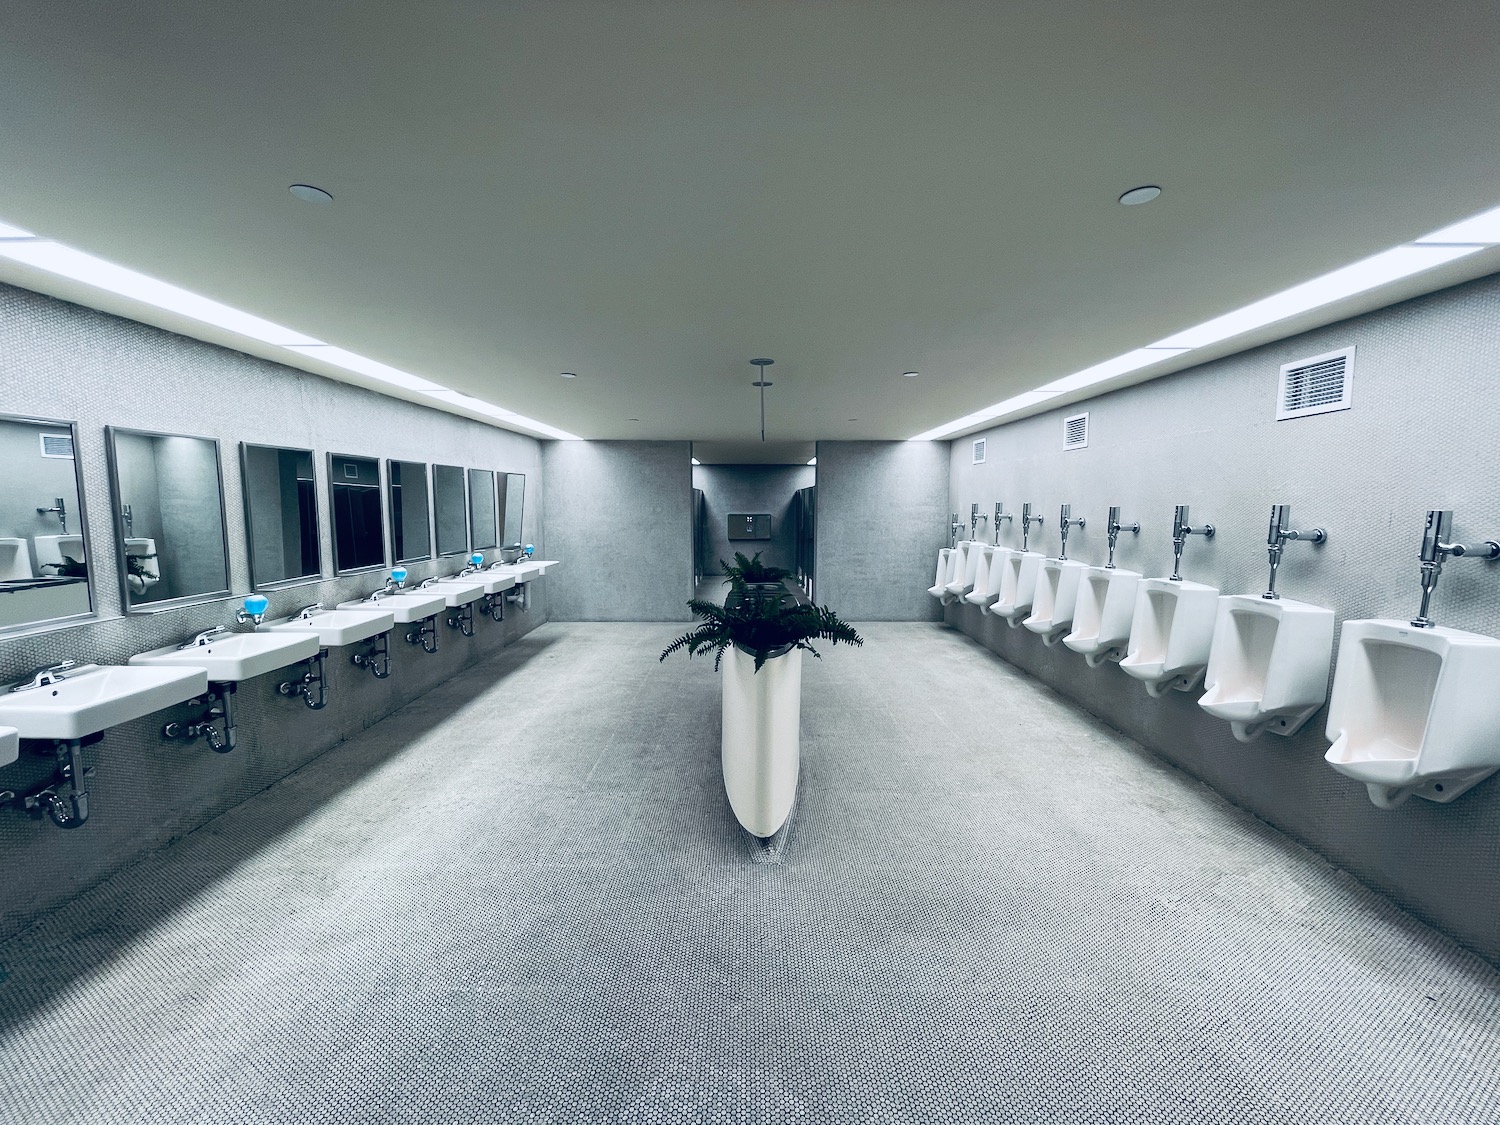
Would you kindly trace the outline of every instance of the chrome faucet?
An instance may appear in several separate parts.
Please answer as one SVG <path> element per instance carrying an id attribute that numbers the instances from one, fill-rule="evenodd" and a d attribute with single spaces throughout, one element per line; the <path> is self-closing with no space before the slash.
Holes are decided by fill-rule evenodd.
<path id="1" fill-rule="evenodd" d="M 1059 560 L 1066 561 L 1067 542 L 1070 526 L 1076 526 L 1081 529 L 1085 527 L 1086 522 L 1085 517 L 1071 518 L 1071 504 L 1062 504 L 1060 510 L 1059 526 L 1061 545 Z"/>
<path id="2" fill-rule="evenodd" d="M 1042 515 L 1032 516 L 1031 512 L 1032 504 L 1023 502 L 1021 522 L 1023 526 L 1023 535 L 1022 552 L 1028 551 L 1029 534 L 1032 524 L 1040 525 L 1044 522 Z"/>
<path id="3" fill-rule="evenodd" d="M 1106 570 L 1115 568 L 1114 557 L 1119 533 L 1123 530 L 1128 530 L 1135 534 L 1139 534 L 1140 526 L 1138 522 L 1127 525 L 1120 523 L 1120 506 L 1111 506 L 1108 510 L 1107 523 L 1106 527 L 1108 546 L 1108 559 L 1105 565 Z"/>
<path id="4" fill-rule="evenodd" d="M 1013 522 L 1013 514 L 1003 512 L 1003 503 L 997 501 L 995 505 L 995 510 L 992 527 L 993 535 L 993 545 L 998 545 L 998 539 L 1001 521 Z"/>
<path id="5" fill-rule="evenodd" d="M 1272 505 L 1267 540 L 1267 547 L 1270 567 L 1268 589 L 1261 597 L 1267 600 L 1277 600 L 1280 596 L 1276 590 L 1277 573 L 1286 541 L 1305 541 L 1317 545 L 1327 541 L 1327 533 L 1323 528 L 1317 527 L 1303 531 L 1288 529 L 1290 505 Z"/>
<path id="6" fill-rule="evenodd" d="M 74 659 L 66 659 L 56 664 L 36 669 L 27 676 L 9 687 L 9 692 L 18 692 L 54 684 L 66 679 L 66 672 L 78 666 Z"/>
<path id="7" fill-rule="evenodd" d="M 1189 506 L 1179 504 L 1175 509 L 1173 529 L 1174 559 L 1174 568 L 1169 580 L 1178 582 L 1182 581 L 1180 573 L 1180 560 L 1187 537 L 1199 533 L 1210 540 L 1216 532 L 1213 524 L 1203 524 L 1196 528 L 1189 525 Z"/>
<path id="8" fill-rule="evenodd" d="M 1486 539 L 1480 547 L 1471 547 L 1446 541 L 1451 534 L 1452 510 L 1428 510 L 1420 554 L 1422 599 L 1419 614 L 1410 621 L 1417 628 L 1432 628 L 1436 623 L 1429 615 L 1429 603 L 1441 573 L 1443 564 L 1449 556 L 1456 557 L 1470 556 L 1488 560 L 1500 559 L 1500 542 Z"/>
<path id="9" fill-rule="evenodd" d="M 56 514 L 59 519 L 62 533 L 67 534 L 67 515 L 65 498 L 59 497 L 54 500 L 53 507 L 39 507 L 35 510 L 39 515 Z"/>
<path id="10" fill-rule="evenodd" d="M 320 611 L 324 608 L 323 603 L 319 602 L 314 602 L 299 609 L 292 615 L 291 620 L 300 621 L 307 621 L 311 619 L 314 614 Z"/>
<path id="11" fill-rule="evenodd" d="M 439 580 L 436 576 L 426 578 L 420 584 L 418 589 L 426 589 L 436 584 Z"/>
<path id="12" fill-rule="evenodd" d="M 222 635 L 228 632 L 227 628 L 222 625 L 217 625 L 195 635 L 191 640 L 179 645 L 179 650 L 187 650 L 208 645 L 212 638 Z"/>

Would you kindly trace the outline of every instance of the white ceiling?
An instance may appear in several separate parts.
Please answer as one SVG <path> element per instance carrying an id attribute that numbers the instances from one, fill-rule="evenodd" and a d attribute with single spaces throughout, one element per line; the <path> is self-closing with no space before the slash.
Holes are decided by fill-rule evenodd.
<path id="1" fill-rule="evenodd" d="M 751 440 L 760 425 L 749 357 L 772 356 L 767 435 L 774 439 L 903 438 L 1500 202 L 1500 6 L 1452 2 L 1003 2 L 742 0 L 252 3 L 9 0 L 0 18 L 0 217 L 586 437 Z M 1401 290 L 1403 294 L 1500 268 L 1490 250 Z M 1165 187 L 1160 201 L 1132 209 L 1114 202 L 1122 190 L 1150 181 Z M 285 189 L 300 180 L 333 192 L 333 206 L 300 204 Z M 0 277 L 84 299 L 13 264 Z"/>

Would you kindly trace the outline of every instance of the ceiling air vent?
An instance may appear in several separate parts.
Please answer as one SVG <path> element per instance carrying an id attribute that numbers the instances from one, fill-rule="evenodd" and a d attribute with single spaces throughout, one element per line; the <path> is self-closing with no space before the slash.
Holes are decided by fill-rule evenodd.
<path id="1" fill-rule="evenodd" d="M 74 459 L 74 451 L 72 435 L 68 433 L 50 433 L 44 432 L 40 435 L 40 444 L 41 456 L 45 458 L 64 459 Z"/>
<path id="2" fill-rule="evenodd" d="M 1064 441 L 1063 446 L 1064 451 L 1083 449 L 1088 447 L 1088 434 L 1089 412 L 1084 412 L 1063 419 Z"/>
<path id="3" fill-rule="evenodd" d="M 977 439 L 973 441 L 973 458 L 972 463 L 976 465 L 985 463 L 986 457 L 986 439 Z"/>
<path id="4" fill-rule="evenodd" d="M 1350 408 L 1355 349 L 1351 348 L 1323 354 L 1284 365 L 1280 369 L 1278 390 L 1277 421 L 1342 410 Z"/>

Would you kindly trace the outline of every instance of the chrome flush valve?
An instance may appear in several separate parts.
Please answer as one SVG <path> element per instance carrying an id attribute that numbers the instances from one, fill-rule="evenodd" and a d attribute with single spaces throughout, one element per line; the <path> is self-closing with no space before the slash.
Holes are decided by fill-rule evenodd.
<path id="1" fill-rule="evenodd" d="M 1267 543 L 1270 568 L 1268 588 L 1262 597 L 1268 600 L 1276 600 L 1280 598 L 1276 590 L 1277 573 L 1285 543 L 1289 541 L 1304 541 L 1319 545 L 1327 541 L 1327 532 L 1320 527 L 1302 531 L 1288 529 L 1290 505 L 1273 505 L 1271 509 Z"/>
<path id="2" fill-rule="evenodd" d="M 1040 526 L 1043 522 L 1043 517 L 1039 515 L 1035 516 L 1031 515 L 1032 504 L 1028 503 L 1023 503 L 1021 522 L 1023 526 L 1023 538 L 1022 551 L 1025 552 L 1028 548 L 1029 534 L 1032 523 Z"/>
<path id="3" fill-rule="evenodd" d="M 1083 516 L 1076 519 L 1071 519 L 1071 504 L 1062 504 L 1060 510 L 1059 528 L 1061 545 L 1059 557 L 1061 561 L 1067 559 L 1067 542 L 1070 526 L 1084 528 L 1086 521 Z"/>
<path id="4" fill-rule="evenodd" d="M 1120 506 L 1111 506 L 1108 510 L 1106 531 L 1108 544 L 1108 560 L 1105 565 L 1107 569 L 1112 569 L 1116 566 L 1113 562 L 1119 534 L 1122 530 L 1128 530 L 1135 534 L 1139 534 L 1140 526 L 1138 522 L 1127 525 L 1120 523 Z"/>
<path id="5" fill-rule="evenodd" d="M 1187 537 L 1196 534 L 1200 534 L 1210 540 L 1216 532 L 1213 524 L 1203 524 L 1196 528 L 1189 525 L 1189 506 L 1179 504 L 1175 509 L 1173 529 L 1174 559 L 1174 568 L 1169 580 L 1181 582 L 1180 560 Z"/>
<path id="6" fill-rule="evenodd" d="M 958 512 L 951 513 L 950 530 L 950 548 L 956 545 L 957 538 L 961 531 L 961 524 Z"/>
<path id="7" fill-rule="evenodd" d="M 1500 558 L 1500 542 L 1485 540 L 1481 546 L 1473 547 L 1447 541 L 1451 533 L 1452 510 L 1428 510 L 1420 554 L 1422 599 L 1419 613 L 1410 623 L 1417 628 L 1432 628 L 1436 623 L 1429 615 L 1430 598 L 1435 589 L 1445 561 L 1448 557 L 1474 557 L 1490 561 Z"/>
<path id="8" fill-rule="evenodd" d="M 1003 513 L 1003 503 L 997 501 L 995 505 L 995 509 L 992 528 L 993 534 L 993 545 L 998 545 L 998 538 L 1001 521 L 1009 522 L 1013 521 L 1013 514 Z"/>

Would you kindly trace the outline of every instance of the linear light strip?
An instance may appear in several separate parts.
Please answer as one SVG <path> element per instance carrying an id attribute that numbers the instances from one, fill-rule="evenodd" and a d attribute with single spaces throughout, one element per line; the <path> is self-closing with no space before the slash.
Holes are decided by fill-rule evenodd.
<path id="1" fill-rule="evenodd" d="M 1291 317 L 1437 267 L 1500 243 L 1500 206 L 1404 244 L 1320 276 L 1147 345 L 918 434 L 909 441 L 940 440 L 980 424 L 1014 414 L 1048 400 L 1281 321 Z"/>
<path id="2" fill-rule="evenodd" d="M 161 280 L 51 240 L 38 237 L 24 229 L 0 221 L 0 257 L 64 277 L 341 368 L 396 387 L 415 392 L 558 440 L 579 440 L 577 436 L 334 345 Z"/>

